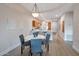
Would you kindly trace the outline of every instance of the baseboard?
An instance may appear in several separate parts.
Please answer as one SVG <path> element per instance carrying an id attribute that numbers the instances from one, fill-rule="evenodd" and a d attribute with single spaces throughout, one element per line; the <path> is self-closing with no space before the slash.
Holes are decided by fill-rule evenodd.
<path id="1" fill-rule="evenodd" d="M 63 41 L 68 41 L 72 42 L 72 40 L 65 40 Z"/>
<path id="2" fill-rule="evenodd" d="M 72 46 L 75 51 L 79 53 L 79 49 L 78 49 L 74 46 Z"/>
<path id="3" fill-rule="evenodd" d="M 8 48 L 3 51 L 0 52 L 0 56 L 1 56 L 8 53 L 9 52 L 19 46 L 20 46 L 20 42 L 19 44 L 15 44 L 15 45 Z"/>

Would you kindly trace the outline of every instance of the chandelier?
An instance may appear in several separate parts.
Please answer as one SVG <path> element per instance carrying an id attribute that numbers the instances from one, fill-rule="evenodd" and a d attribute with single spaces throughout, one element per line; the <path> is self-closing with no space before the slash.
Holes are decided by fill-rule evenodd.
<path id="1" fill-rule="evenodd" d="M 32 16 L 34 17 L 38 17 L 39 15 L 39 10 L 36 4 L 36 2 L 32 10 Z"/>

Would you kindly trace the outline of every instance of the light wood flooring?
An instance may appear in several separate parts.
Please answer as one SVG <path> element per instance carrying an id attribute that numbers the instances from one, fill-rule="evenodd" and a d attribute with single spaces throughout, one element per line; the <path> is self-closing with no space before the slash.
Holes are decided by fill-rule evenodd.
<path id="1" fill-rule="evenodd" d="M 73 50 L 72 46 L 68 44 L 58 35 L 54 36 L 54 38 L 52 42 L 51 44 L 50 42 L 50 47 L 49 50 L 50 48 L 49 55 L 52 56 L 78 56 L 79 54 L 75 51 Z"/>
<path id="2" fill-rule="evenodd" d="M 43 46 L 43 56 L 79 56 L 79 54 L 74 50 L 73 49 L 71 45 L 66 43 L 58 34 L 53 36 L 53 40 L 50 41 L 49 48 L 49 52 L 47 52 L 45 46 Z M 25 49 L 23 55 L 21 56 L 28 56 L 29 54 L 28 50 L 29 52 L 29 47 L 25 47 L 27 48 Z M 9 53 L 5 55 L 7 55 L 12 55 L 12 51 L 11 50 L 10 54 Z M 16 54 L 17 52 L 18 51 L 13 50 L 14 51 L 15 51 Z"/>

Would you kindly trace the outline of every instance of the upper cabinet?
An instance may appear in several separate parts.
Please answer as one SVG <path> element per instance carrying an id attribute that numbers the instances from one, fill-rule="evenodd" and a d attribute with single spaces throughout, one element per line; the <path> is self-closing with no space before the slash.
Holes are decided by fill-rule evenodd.
<path id="1" fill-rule="evenodd" d="M 48 21 L 48 30 L 51 30 L 51 21 Z"/>
<path id="2" fill-rule="evenodd" d="M 64 32 L 64 21 L 62 21 L 62 32 Z"/>
<path id="3" fill-rule="evenodd" d="M 41 25 L 41 21 L 38 19 L 34 19 L 32 22 L 32 27 L 38 29 L 39 29 Z"/>
<path id="4" fill-rule="evenodd" d="M 45 31 L 50 30 L 51 32 L 52 28 L 51 30 L 52 25 L 52 21 L 47 21 L 49 20 L 45 21 L 47 20 L 43 21 L 38 20 L 40 19 L 34 19 L 32 22 L 32 28 L 36 29 L 40 29 L 39 28 Z"/>

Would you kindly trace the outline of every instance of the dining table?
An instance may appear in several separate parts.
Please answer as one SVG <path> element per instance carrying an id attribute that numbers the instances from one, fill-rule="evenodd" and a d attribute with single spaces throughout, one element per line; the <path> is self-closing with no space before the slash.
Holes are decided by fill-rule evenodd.
<path id="1" fill-rule="evenodd" d="M 44 44 L 46 37 L 47 36 L 39 34 L 38 36 L 34 37 L 35 36 L 31 34 L 29 35 L 25 35 L 24 38 L 26 40 L 24 40 L 28 46 L 29 44 L 30 46 L 30 40 L 35 39 L 41 39 L 42 43 L 43 44 Z"/>
<path id="2" fill-rule="evenodd" d="M 26 42 L 27 41 L 33 39 L 42 39 L 43 40 L 47 38 L 43 35 L 39 35 L 35 37 L 33 36 L 35 35 L 26 35 L 28 36 L 24 36 Z"/>

